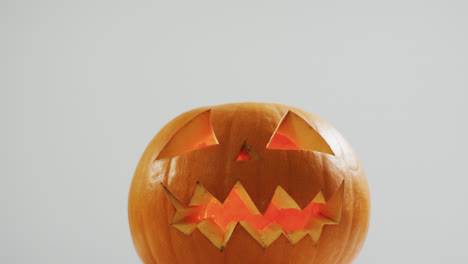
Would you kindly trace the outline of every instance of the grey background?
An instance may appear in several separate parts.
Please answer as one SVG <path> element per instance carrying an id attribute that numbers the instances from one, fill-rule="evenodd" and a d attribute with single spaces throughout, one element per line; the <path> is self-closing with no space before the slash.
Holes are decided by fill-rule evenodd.
<path id="1" fill-rule="evenodd" d="M 0 150 L 0 263 L 140 263 L 131 242 L 127 218 L 127 197 L 133 172 L 146 145 L 158 130 L 176 115 L 198 106 L 245 101 L 275 102 L 292 105 L 319 115 L 340 130 L 355 148 L 365 166 L 372 193 L 372 222 L 367 242 L 356 263 L 466 263 L 468 258 L 467 154 L 468 24 L 468 3 L 462 0 L 419 1 L 415 0 L 371 1 L 94 1 L 8 1 L 2 0 L 0 6 L 0 105 L 1 109 Z"/>

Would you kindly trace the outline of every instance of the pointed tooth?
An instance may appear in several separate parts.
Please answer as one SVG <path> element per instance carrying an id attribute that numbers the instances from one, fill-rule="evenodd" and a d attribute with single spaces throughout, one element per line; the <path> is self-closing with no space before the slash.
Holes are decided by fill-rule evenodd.
<path id="1" fill-rule="evenodd" d="M 172 226 L 178 229 L 187 235 L 194 231 L 197 227 L 197 223 L 178 223 L 183 220 L 186 216 L 192 214 L 189 212 L 195 210 L 195 208 L 189 208 L 185 206 L 163 185 L 163 186 L 167 193 L 168 197 L 170 200 L 175 209 L 175 213 L 172 222 Z"/>
<path id="2" fill-rule="evenodd" d="M 197 186 L 191 200 L 190 199 L 189 206 L 200 205 L 208 204 L 211 201 L 217 201 L 220 205 L 221 203 L 213 196 L 199 183 L 197 183 Z"/>
<path id="3" fill-rule="evenodd" d="M 260 212 L 250 197 L 245 189 L 239 181 L 237 181 L 233 188 L 231 192 L 236 192 L 238 193 L 240 197 L 245 197 L 245 199 L 243 199 L 244 203 L 252 214 L 260 214 Z"/>
<path id="4" fill-rule="evenodd" d="M 237 222 L 232 222 L 230 223 L 229 223 L 224 232 L 223 245 L 223 247 L 225 247 L 231 236 L 237 224 Z"/>
<path id="5" fill-rule="evenodd" d="M 291 243 L 293 245 L 300 241 L 302 239 L 307 235 L 309 234 L 309 231 L 294 231 L 290 232 L 283 232 L 288 239 Z"/>
<path id="6" fill-rule="evenodd" d="M 324 204 L 326 203 L 325 198 L 322 192 L 320 191 L 313 199 L 311 202 L 312 203 L 317 203 Z"/>
<path id="7" fill-rule="evenodd" d="M 199 230 L 204 236 L 208 238 L 209 241 L 219 249 L 223 247 L 224 233 L 221 227 L 220 227 L 212 221 L 210 219 L 206 219 L 202 221 L 197 226 Z"/>
<path id="8" fill-rule="evenodd" d="M 323 215 L 329 219 L 334 223 L 336 224 L 340 222 L 342 211 L 342 203 L 344 192 L 344 181 L 343 181 L 340 187 L 326 203 L 325 205 L 321 206 L 320 210 L 322 214 Z"/>
<path id="9" fill-rule="evenodd" d="M 180 224 L 174 223 L 176 224 L 172 224 L 173 227 L 179 230 L 185 234 L 185 235 L 189 235 L 190 234 L 197 228 L 197 224 L 195 223 Z"/>
<path id="10" fill-rule="evenodd" d="M 272 244 L 283 232 L 282 228 L 278 225 L 279 224 L 274 223 L 268 226 L 261 230 L 258 230 L 254 228 L 251 224 L 247 222 L 242 221 L 240 222 L 239 222 L 242 227 L 263 247 L 265 248 Z"/>
<path id="11" fill-rule="evenodd" d="M 320 237 L 323 229 L 323 225 L 321 225 L 320 228 L 313 230 L 309 231 L 309 234 L 314 242 L 314 244 L 317 244 Z"/>
<path id="12" fill-rule="evenodd" d="M 282 209 L 294 208 L 295 209 L 301 210 L 301 209 L 291 196 L 280 186 L 279 185 L 276 189 L 270 204 L 274 204 L 277 208 Z"/>

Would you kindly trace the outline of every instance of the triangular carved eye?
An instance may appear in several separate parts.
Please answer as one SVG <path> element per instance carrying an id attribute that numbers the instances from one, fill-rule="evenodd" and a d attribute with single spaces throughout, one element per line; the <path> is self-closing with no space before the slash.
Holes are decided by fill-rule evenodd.
<path id="1" fill-rule="evenodd" d="M 259 155 L 245 142 L 244 142 L 240 150 L 236 159 L 236 161 L 259 160 L 257 159 L 260 159 Z"/>
<path id="2" fill-rule="evenodd" d="M 300 150 L 309 150 L 316 151 L 332 155 L 335 155 L 328 144 L 316 130 L 312 128 L 310 124 L 296 114 L 290 111 L 288 111 L 280 122 L 269 142 L 266 149 L 277 149 Z"/>
<path id="3" fill-rule="evenodd" d="M 210 121 L 210 110 L 207 110 L 194 117 L 193 119 L 186 124 L 178 131 L 174 135 L 169 141 L 160 153 L 156 159 L 161 159 L 168 158 L 176 156 L 201 148 L 209 146 L 218 144 L 218 141 L 212 129 Z"/>

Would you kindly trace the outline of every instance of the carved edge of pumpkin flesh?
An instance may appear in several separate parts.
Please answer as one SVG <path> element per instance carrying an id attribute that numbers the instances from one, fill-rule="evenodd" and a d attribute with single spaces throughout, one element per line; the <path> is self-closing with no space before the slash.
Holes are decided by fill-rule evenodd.
<path id="1" fill-rule="evenodd" d="M 326 202 L 322 191 L 319 191 L 308 205 L 301 209 L 295 201 L 282 187 L 278 185 L 272 198 L 270 201 L 270 205 L 263 215 L 259 211 L 241 183 L 237 181 L 230 193 L 223 203 L 220 202 L 203 187 L 199 181 L 196 182 L 196 187 L 191 199 L 187 205 L 182 204 L 163 183 L 161 183 L 175 211 L 172 222 L 170 225 L 188 236 L 196 229 L 197 229 L 215 246 L 222 252 L 225 248 L 237 224 L 243 227 L 263 248 L 267 248 L 283 234 L 293 246 L 309 234 L 316 246 L 323 230 L 324 225 L 336 225 L 340 223 L 343 207 L 345 181 L 343 180 L 341 184 L 331 197 Z M 216 222 L 207 217 L 205 210 L 205 217 L 196 222 L 185 221 L 201 206 L 205 206 L 210 202 L 219 205 L 223 211 L 230 196 L 235 192 L 242 194 L 242 201 L 252 215 L 252 216 L 263 217 L 269 213 L 270 207 L 273 205 L 279 209 L 291 209 L 303 212 L 312 205 L 319 209 L 319 215 L 310 216 L 309 221 L 313 223 L 307 229 L 288 231 L 276 222 L 272 222 L 262 229 L 258 229 L 247 221 L 230 221 L 223 230 Z"/>

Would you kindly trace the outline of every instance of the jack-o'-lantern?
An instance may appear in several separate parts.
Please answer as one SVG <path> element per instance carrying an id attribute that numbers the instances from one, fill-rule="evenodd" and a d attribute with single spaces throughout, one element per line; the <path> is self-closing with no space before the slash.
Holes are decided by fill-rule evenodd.
<path id="1" fill-rule="evenodd" d="M 362 247 L 368 230 L 370 209 L 370 200 L 367 182 L 361 163 L 349 144 L 334 128 L 319 117 L 296 108 L 276 104 L 254 103 L 239 103 L 200 108 L 184 113 L 167 124 L 152 140 L 143 155 L 136 170 L 130 191 L 128 208 L 130 227 L 136 250 L 144 263 L 170 264 L 245 263 L 343 264 L 352 262 Z"/>

